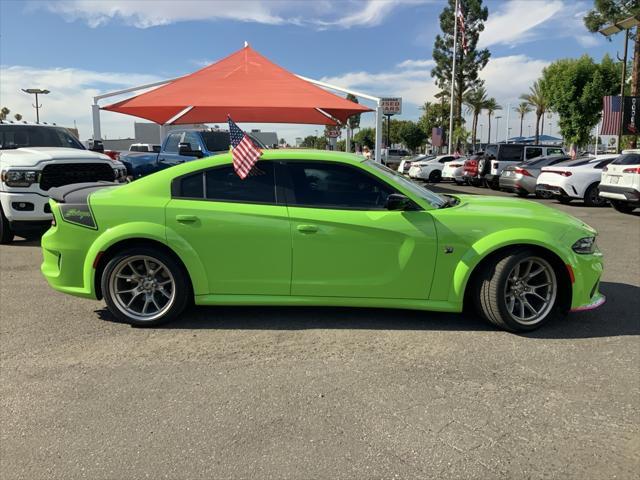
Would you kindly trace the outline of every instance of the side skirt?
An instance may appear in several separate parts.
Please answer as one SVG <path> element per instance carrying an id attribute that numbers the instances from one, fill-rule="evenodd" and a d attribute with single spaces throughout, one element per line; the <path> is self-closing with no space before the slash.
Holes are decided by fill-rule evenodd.
<path id="1" fill-rule="evenodd" d="M 447 312 L 462 312 L 462 304 L 453 303 L 446 301 L 437 301 L 406 299 L 369 298 L 331 297 L 297 296 L 252 295 L 195 295 L 195 305 L 207 305 L 211 306 L 220 305 L 273 306 L 323 306 L 346 307 L 379 308 L 390 308 Z"/>

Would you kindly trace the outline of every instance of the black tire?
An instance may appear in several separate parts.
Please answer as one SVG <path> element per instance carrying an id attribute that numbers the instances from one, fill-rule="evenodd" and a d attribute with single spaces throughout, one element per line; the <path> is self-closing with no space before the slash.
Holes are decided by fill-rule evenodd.
<path id="1" fill-rule="evenodd" d="M 101 282 L 101 289 L 108 308 L 112 315 L 120 321 L 139 327 L 147 327 L 156 326 L 173 320 L 183 312 L 191 297 L 190 281 L 184 269 L 172 256 L 157 248 L 150 246 L 142 246 L 123 249 L 111 257 L 102 273 Z M 117 284 L 112 278 L 116 269 L 127 259 L 132 259 L 137 257 L 148 257 L 157 261 L 165 266 L 173 277 L 173 299 L 169 301 L 170 305 L 158 318 L 144 319 L 136 318 L 127 314 L 114 296 L 113 285 L 117 288 Z"/>
<path id="2" fill-rule="evenodd" d="M 557 312 L 559 285 L 558 274 L 550 262 L 532 250 L 524 248 L 507 252 L 495 262 L 491 262 L 481 271 L 475 286 L 475 302 L 478 313 L 489 322 L 502 329 L 513 332 L 523 332 L 535 330 L 555 316 Z M 549 293 L 550 297 L 547 305 L 541 314 L 539 319 L 535 319 L 528 323 L 518 321 L 509 311 L 507 303 L 507 289 L 509 285 L 509 276 L 517 265 L 529 259 L 544 262 L 548 267 L 554 283 L 553 294 Z"/>
<path id="3" fill-rule="evenodd" d="M 611 205 L 612 205 L 615 210 L 621 213 L 629 214 L 633 212 L 635 210 L 636 206 L 628 202 L 626 202 L 618 200 L 610 200 Z"/>
<path id="4" fill-rule="evenodd" d="M 588 187 L 585 193 L 584 198 L 584 202 L 586 206 L 591 207 L 601 207 L 607 204 L 607 200 L 599 196 L 599 191 L 598 189 L 599 183 L 594 183 Z"/>
<path id="5" fill-rule="evenodd" d="M 559 196 L 561 197 L 557 197 L 558 201 L 562 204 L 567 205 L 572 201 L 572 198 L 563 196 Z"/>
<path id="6" fill-rule="evenodd" d="M 458 186 L 462 186 L 466 184 L 466 181 L 459 181 L 454 179 L 454 183 Z"/>
<path id="7" fill-rule="evenodd" d="M 429 182 L 434 183 L 438 183 L 441 181 L 442 177 L 442 172 L 439 170 L 433 170 L 429 175 Z"/>
<path id="8" fill-rule="evenodd" d="M 498 191 L 500 190 L 499 183 L 499 179 L 495 179 L 490 182 L 487 182 L 488 187 L 493 190 Z"/>
<path id="9" fill-rule="evenodd" d="M 523 198 L 527 198 L 529 195 L 529 193 L 527 191 L 523 190 L 518 190 L 515 192 L 519 197 Z"/>
<path id="10" fill-rule="evenodd" d="M 3 211 L 0 206 L 0 244 L 9 244 L 13 241 L 14 237 L 14 233 L 11 228 L 10 224 L 8 220 L 5 216 Z"/>

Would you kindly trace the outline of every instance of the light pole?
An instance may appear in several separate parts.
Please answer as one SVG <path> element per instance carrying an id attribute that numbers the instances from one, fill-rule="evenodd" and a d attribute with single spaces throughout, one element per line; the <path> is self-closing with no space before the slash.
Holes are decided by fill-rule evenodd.
<path id="1" fill-rule="evenodd" d="M 34 94 L 35 96 L 35 105 L 33 105 L 36 110 L 36 123 L 39 123 L 39 108 L 43 105 L 39 105 L 38 100 L 38 95 L 45 95 L 49 93 L 50 93 L 50 91 L 45 89 L 29 88 L 30 89 L 22 89 L 22 91 L 28 94 Z"/>
<path id="2" fill-rule="evenodd" d="M 480 141 L 479 148 L 481 148 L 482 138 L 483 124 L 479 124 L 480 130 L 480 134 L 479 139 Z"/>
<path id="3" fill-rule="evenodd" d="M 503 117 L 499 116 L 496 116 L 496 143 L 498 142 L 498 138 L 499 124 L 499 120 Z"/>

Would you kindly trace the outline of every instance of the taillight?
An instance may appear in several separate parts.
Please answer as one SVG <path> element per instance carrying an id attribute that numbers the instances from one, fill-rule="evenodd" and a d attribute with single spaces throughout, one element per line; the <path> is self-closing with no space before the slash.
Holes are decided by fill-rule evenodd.
<path id="1" fill-rule="evenodd" d="M 120 154 L 120 152 L 112 150 L 105 150 L 104 153 L 105 155 L 109 156 L 112 160 L 116 161 L 119 160 Z"/>
<path id="2" fill-rule="evenodd" d="M 623 170 L 623 173 L 629 173 L 636 174 L 640 174 L 640 167 L 631 167 L 633 168 L 628 168 Z"/>
<path id="3" fill-rule="evenodd" d="M 515 168 L 515 172 L 516 174 L 520 174 L 526 176 L 532 177 L 531 173 L 526 170 L 527 169 L 521 168 Z"/>
<path id="4" fill-rule="evenodd" d="M 544 173 L 550 173 L 557 174 L 561 175 L 565 177 L 568 177 L 572 175 L 572 172 L 568 171 L 556 171 L 552 170 L 542 169 L 541 172 Z"/>
<path id="5" fill-rule="evenodd" d="M 460 164 L 451 164 L 450 167 L 453 168 L 458 168 L 464 165 Z"/>

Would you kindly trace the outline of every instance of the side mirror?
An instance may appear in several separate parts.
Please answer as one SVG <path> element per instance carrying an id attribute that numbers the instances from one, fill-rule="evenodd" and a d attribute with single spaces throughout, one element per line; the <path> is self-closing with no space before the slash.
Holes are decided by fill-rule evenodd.
<path id="1" fill-rule="evenodd" d="M 411 200 L 404 195 L 400 194 L 390 194 L 387 198 L 385 204 L 385 208 L 388 210 L 406 210 L 411 204 Z"/>
<path id="2" fill-rule="evenodd" d="M 89 150 L 101 153 L 105 152 L 104 151 L 104 146 L 102 141 L 100 140 L 90 140 L 89 145 Z"/>
<path id="3" fill-rule="evenodd" d="M 178 149 L 178 154 L 182 156 L 186 156 L 202 158 L 203 154 L 200 150 L 192 150 L 191 144 L 186 142 L 184 143 L 180 143 Z"/>

